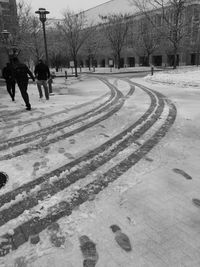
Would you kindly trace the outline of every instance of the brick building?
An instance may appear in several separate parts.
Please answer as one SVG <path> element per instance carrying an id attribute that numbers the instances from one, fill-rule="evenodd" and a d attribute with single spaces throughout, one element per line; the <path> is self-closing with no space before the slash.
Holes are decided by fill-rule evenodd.
<path id="1" fill-rule="evenodd" d="M 17 13 L 16 0 L 0 0 L 0 32 L 4 31 L 2 30 L 6 30 L 8 31 L 12 34 L 15 34 L 17 25 Z M 2 37 L 1 35 L 0 44 L 0 69 L 2 69 L 2 68 L 8 60 L 7 51 L 6 53 L 5 45 L 2 41 Z"/>
<path id="2" fill-rule="evenodd" d="M 130 13 L 130 21 L 131 27 L 129 28 L 129 32 L 126 43 L 121 54 L 121 66 L 133 67 L 134 66 L 145 65 L 145 60 L 144 51 L 140 48 L 136 48 L 130 40 L 131 35 L 137 34 L 138 28 L 137 28 L 146 18 L 136 8 L 130 0 L 112 0 L 105 3 L 85 11 L 85 15 L 87 18 L 88 22 L 99 23 L 100 19 L 99 15 L 108 15 L 114 13 Z M 200 49 L 200 0 L 186 0 L 184 12 L 184 16 L 185 26 L 184 31 L 185 31 L 177 56 L 177 65 L 192 65 L 196 64 L 199 57 Z M 172 45 L 165 39 L 160 41 L 158 46 L 152 53 L 149 58 L 150 64 L 161 66 L 166 66 L 173 65 L 174 58 Z M 110 49 L 105 39 L 101 38 L 104 43 L 95 56 L 95 65 L 103 67 L 108 65 L 109 60 L 113 57 Z M 156 15 L 155 16 L 157 23 L 161 23 L 162 18 L 159 10 L 149 11 Z M 88 60 L 86 55 L 85 57 L 83 52 L 80 60 L 84 66 L 88 66 Z M 98 35 L 104 34 L 99 30 L 96 34 Z"/>

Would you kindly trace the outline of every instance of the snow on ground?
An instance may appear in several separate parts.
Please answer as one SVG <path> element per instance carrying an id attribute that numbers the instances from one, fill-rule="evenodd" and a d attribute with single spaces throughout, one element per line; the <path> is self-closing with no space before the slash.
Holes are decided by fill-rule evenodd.
<path id="1" fill-rule="evenodd" d="M 180 67 L 175 70 L 168 70 L 161 72 L 154 73 L 154 75 L 153 76 L 149 75 L 145 78 L 148 81 L 164 83 L 172 85 L 172 84 L 175 85 L 182 87 L 195 87 L 200 88 L 200 67 Z"/>
<path id="2" fill-rule="evenodd" d="M 1 87 L 4 94 L 2 99 L 5 106 L 2 110 L 2 114 L 16 111 L 25 111 L 15 115 L 9 116 L 10 122 L 4 116 L 0 122 L 0 126 L 1 140 L 17 137 L 49 127 L 53 124 L 61 123 L 67 119 L 69 120 L 74 117 L 82 114 L 106 101 L 110 95 L 108 88 L 104 84 L 94 80 L 89 82 L 86 80 L 82 82 L 80 87 L 80 81 L 75 81 L 75 79 L 70 79 L 70 87 L 68 80 L 66 85 L 64 78 L 57 78 L 53 84 L 54 95 L 50 96 L 50 101 L 44 100 L 40 101 L 39 98 L 36 84 L 29 84 L 29 88 L 28 91 L 32 110 L 28 113 L 25 109 L 24 103 L 20 95 L 18 88 L 16 88 L 16 102 L 14 103 L 10 100 L 5 88 Z M 73 147 L 73 137 L 45 148 L 40 147 L 35 151 L 25 156 L 23 156 L 1 162 L 0 167 L 8 174 L 10 178 L 6 187 L 0 191 L 2 193 L 26 182 L 35 178 L 35 176 L 41 175 L 48 171 L 65 163 L 66 163 L 74 158 L 73 154 L 75 150 L 71 151 L 71 147 Z M 21 143 L 16 150 L 15 147 L 9 148 L 4 152 L 1 152 L 1 156 L 18 150 L 26 147 L 26 143 Z M 64 130 L 55 132 L 53 136 L 49 135 L 44 141 L 48 141 L 48 138 L 52 138 L 63 134 Z M 29 148 L 38 143 L 37 139 L 29 143 Z M 68 126 L 67 131 L 74 130 L 69 128 Z M 81 147 L 81 141 L 79 145 Z"/>
<path id="3" fill-rule="evenodd" d="M 199 210 L 191 204 L 191 199 L 199 196 L 199 149 L 199 140 L 200 124 L 199 103 L 200 73 L 194 68 L 186 68 L 158 73 L 145 79 L 132 79 L 166 95 L 174 102 L 178 110 L 178 114 L 175 124 L 165 138 L 142 160 L 99 194 L 79 207 L 70 215 L 59 220 L 60 229 L 59 236 L 65 238 L 65 242 L 59 248 L 52 245 L 48 230 L 41 232 L 40 241 L 37 245 L 26 243 L 17 250 L 5 257 L 6 262 L 0 259 L 0 267 L 82 267 L 83 258 L 80 250 L 79 237 L 84 234 L 88 236 L 95 242 L 99 257 L 96 267 L 143 267 L 199 266 L 200 261 Z M 40 162 L 39 170 L 35 168 L 34 175 L 29 174 L 29 179 L 33 179 L 54 167 L 53 162 L 58 166 L 75 158 L 84 152 L 114 136 L 117 132 L 128 126 L 131 120 L 136 120 L 148 107 L 149 99 L 139 91 L 130 99 L 126 103 L 124 109 L 117 113 L 116 117 L 100 124 L 100 126 L 88 131 L 85 136 L 81 134 L 69 139 L 66 143 L 60 142 L 52 147 L 52 154 L 39 149 L 34 157 L 28 156 L 19 158 L 10 169 L 9 177 L 19 176 L 19 180 L 10 179 L 8 186 L 5 190 L 17 187 L 27 181 L 26 167 L 34 169 L 34 162 Z M 54 82 L 55 94 L 49 101 L 39 102 L 37 90 L 35 85 L 30 85 L 30 95 L 33 108 L 31 112 L 24 111 L 16 120 L 19 124 L 20 134 L 26 133 L 26 129 L 20 129 L 20 122 L 29 118 L 36 119 L 40 111 L 42 116 L 48 116 L 53 113 L 63 111 L 64 116 L 72 117 L 83 112 L 88 108 L 94 107 L 104 99 L 108 98 L 108 88 L 95 79 L 84 79 L 81 83 L 70 78 L 66 83 L 63 77 Z M 20 218 L 25 220 L 33 215 L 44 216 L 46 208 L 59 201 L 66 198 L 84 184 L 84 180 L 79 183 L 36 206 L 38 207 L 25 212 Z M 129 237 L 134 250 L 128 254 L 115 244 L 114 236 L 110 229 L 111 224 L 118 224 Z M 5 112 L 25 108 L 18 93 L 16 103 L 9 102 L 8 97 L 4 91 L 2 105 Z M 178 175 L 173 173 L 174 168 L 185 169 L 193 178 L 193 182 L 186 181 Z M 130 88 L 123 81 L 118 82 L 117 78 L 110 78 L 110 82 L 118 87 L 125 95 Z M 105 165 L 95 174 L 87 177 L 87 182 L 100 176 L 103 168 L 109 168 L 117 163 L 113 160 L 109 166 Z M 19 221 L 14 220 L 7 224 L 7 229 L 2 227 L 0 231 L 12 230 Z M 33 130 L 52 123 L 45 118 L 39 125 L 32 123 Z M 6 167 L 6 171 L 9 172 L 9 161 L 4 163 Z M 62 121 L 62 117 L 58 117 L 58 121 Z M 84 137 L 88 141 L 83 143 Z M 127 147 L 127 156 L 129 152 Z"/>

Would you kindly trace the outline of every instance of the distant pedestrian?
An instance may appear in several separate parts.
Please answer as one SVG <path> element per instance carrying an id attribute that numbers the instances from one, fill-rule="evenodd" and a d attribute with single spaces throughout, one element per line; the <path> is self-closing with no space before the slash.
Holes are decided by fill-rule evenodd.
<path id="1" fill-rule="evenodd" d="M 29 100 L 29 96 L 27 92 L 28 88 L 28 84 L 29 76 L 31 77 L 34 82 L 35 80 L 35 79 L 32 73 L 29 69 L 25 64 L 20 62 L 18 58 L 14 58 L 13 61 L 14 76 L 19 88 L 23 99 L 26 105 L 26 109 L 29 110 L 31 110 L 31 106 Z"/>
<path id="2" fill-rule="evenodd" d="M 49 92 L 47 82 L 48 79 L 50 79 L 50 74 L 49 67 L 40 59 L 35 67 L 34 73 L 37 80 L 37 85 L 39 93 L 39 96 L 41 100 L 43 97 L 42 86 L 43 86 L 46 99 L 47 100 L 49 100 Z"/>
<path id="3" fill-rule="evenodd" d="M 15 101 L 15 86 L 16 84 L 14 76 L 13 68 L 11 64 L 12 63 L 8 63 L 7 62 L 6 67 L 4 67 L 2 71 L 2 75 L 5 80 L 7 89 L 8 92 L 11 97 L 12 101 Z"/>

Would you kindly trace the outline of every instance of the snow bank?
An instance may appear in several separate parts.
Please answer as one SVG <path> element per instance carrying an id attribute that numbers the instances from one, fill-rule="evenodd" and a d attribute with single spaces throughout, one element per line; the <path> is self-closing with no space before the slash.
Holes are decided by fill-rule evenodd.
<path id="1" fill-rule="evenodd" d="M 167 70 L 162 72 L 156 73 L 152 76 L 149 75 L 145 77 L 145 80 L 153 82 L 157 82 L 176 85 L 180 87 L 196 87 L 200 88 L 200 67 L 183 67 L 175 70 Z"/>

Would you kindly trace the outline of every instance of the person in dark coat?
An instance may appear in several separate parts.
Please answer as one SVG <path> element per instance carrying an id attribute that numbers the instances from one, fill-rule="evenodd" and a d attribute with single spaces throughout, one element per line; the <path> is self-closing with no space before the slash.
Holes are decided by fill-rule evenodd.
<path id="1" fill-rule="evenodd" d="M 11 63 L 7 63 L 6 66 L 7 67 L 4 67 L 2 71 L 2 75 L 5 80 L 6 84 L 6 87 L 8 92 L 11 97 L 12 101 L 15 101 L 15 86 L 16 84 L 13 71 L 13 67 L 12 67 Z"/>
<path id="2" fill-rule="evenodd" d="M 46 99 L 49 100 L 49 92 L 47 84 L 47 80 L 50 78 L 50 74 L 49 67 L 40 59 L 35 67 L 34 73 L 37 80 L 37 85 L 39 93 L 39 96 L 41 100 L 43 97 L 42 86 L 43 86 Z"/>
<path id="3" fill-rule="evenodd" d="M 29 77 L 28 77 L 29 75 L 34 82 L 35 80 L 35 79 L 32 73 L 29 69 L 25 64 L 20 62 L 18 58 L 14 58 L 13 61 L 14 76 L 19 88 L 23 99 L 26 105 L 26 109 L 29 110 L 31 110 L 31 106 L 29 100 L 29 96 L 27 92 L 28 88 L 28 83 Z"/>

